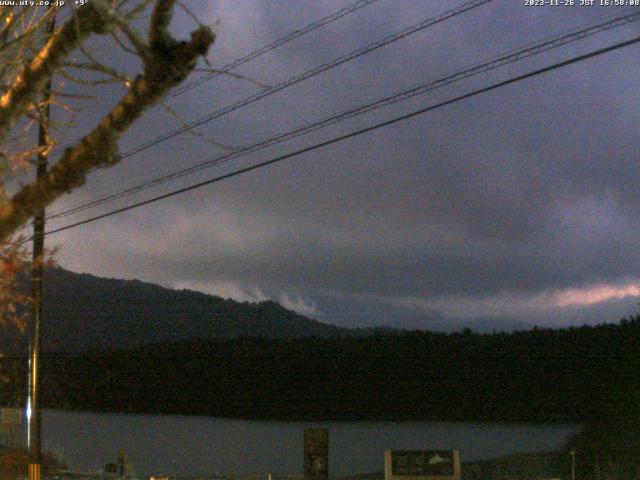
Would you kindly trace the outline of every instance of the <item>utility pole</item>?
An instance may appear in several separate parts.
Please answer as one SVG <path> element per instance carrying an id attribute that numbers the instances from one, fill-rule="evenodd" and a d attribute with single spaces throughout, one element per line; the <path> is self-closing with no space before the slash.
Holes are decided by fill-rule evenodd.
<path id="1" fill-rule="evenodd" d="M 45 210 L 41 209 L 34 217 L 32 266 L 31 278 L 32 286 L 32 304 L 30 334 L 29 377 L 29 388 L 27 404 L 27 436 L 28 458 L 28 480 L 41 480 L 41 414 L 39 404 L 39 376 L 40 344 L 40 323 L 42 315 L 42 303 L 44 259 L 44 238 Z M 52 83 L 50 77 L 41 95 L 41 102 L 43 109 L 40 113 L 40 120 L 38 136 L 37 175 L 38 180 L 47 173 L 48 157 L 50 106 Z M 45 42 L 52 36 L 55 26 L 56 10 L 53 6 L 50 12 L 51 18 L 47 26 Z"/>

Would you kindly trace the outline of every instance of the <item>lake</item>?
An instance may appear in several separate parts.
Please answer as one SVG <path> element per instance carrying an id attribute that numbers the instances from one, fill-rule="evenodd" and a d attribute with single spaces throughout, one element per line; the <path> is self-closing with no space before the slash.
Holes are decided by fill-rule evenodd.
<path id="1" fill-rule="evenodd" d="M 258 421 L 188 416 L 108 414 L 45 410 L 42 416 L 42 448 L 64 459 L 73 470 L 100 472 L 108 462 L 116 462 L 118 448 L 125 449 L 139 476 L 158 475 L 202 476 L 223 475 L 265 475 L 269 472 L 278 475 L 302 475 L 303 430 L 310 427 L 328 428 L 330 437 L 330 476 L 337 476 L 383 470 L 383 454 L 386 449 L 459 449 L 463 461 L 485 459 L 512 453 L 544 451 L 559 448 L 577 428 L 573 426 L 436 422 L 296 422 Z"/>

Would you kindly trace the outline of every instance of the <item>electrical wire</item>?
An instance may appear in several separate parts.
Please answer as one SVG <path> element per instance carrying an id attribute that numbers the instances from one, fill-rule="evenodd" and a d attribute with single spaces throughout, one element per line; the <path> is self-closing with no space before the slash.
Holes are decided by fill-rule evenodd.
<path id="1" fill-rule="evenodd" d="M 304 35 L 320 28 L 361 9 L 374 3 L 379 0 L 358 0 L 358 1 L 329 15 L 311 23 L 300 29 L 293 31 L 269 44 L 253 51 L 223 66 L 217 71 L 208 74 L 191 82 L 177 88 L 166 97 L 171 98 L 182 94 L 196 87 L 236 68 Z"/>
<path id="2" fill-rule="evenodd" d="M 175 89 L 164 98 L 169 99 L 178 96 L 198 86 L 219 76 L 230 72 L 230 71 L 298 38 L 306 34 L 314 31 L 374 3 L 380 0 L 358 0 L 353 4 L 343 8 L 329 15 L 307 25 L 298 30 L 293 31 L 269 44 L 261 47 L 223 66 L 219 69 L 187 84 Z M 69 16 L 71 12 L 66 12 L 65 16 Z M 149 107 L 149 109 L 153 109 L 158 105 Z"/>
<path id="3" fill-rule="evenodd" d="M 582 39 L 595 34 L 632 22 L 640 20 L 640 12 L 618 17 L 602 22 L 572 30 L 532 46 L 510 51 L 482 62 L 421 85 L 389 95 L 383 98 L 343 112 L 253 144 L 238 148 L 232 152 L 219 156 L 185 169 L 161 176 L 125 190 L 50 215 L 48 219 L 60 218 L 75 214 L 147 189 L 219 164 L 232 159 L 247 155 L 262 149 L 309 133 L 334 124 L 381 108 L 415 96 L 424 94 L 453 83 L 521 60 Z"/>
<path id="4" fill-rule="evenodd" d="M 294 151 L 265 161 L 176 190 L 99 215 L 46 232 L 45 235 L 50 235 L 64 231 L 137 208 L 146 205 L 228 179 L 322 148 L 412 118 L 473 97 L 544 74 L 557 69 L 593 58 L 629 46 L 640 43 L 640 36 L 632 39 L 557 63 L 478 89 L 466 94 L 423 108 L 414 111 L 377 124 L 306 147 Z"/>
<path id="5" fill-rule="evenodd" d="M 419 23 L 396 33 L 387 36 L 380 40 L 359 48 L 349 53 L 291 78 L 277 85 L 210 113 L 185 125 L 165 133 L 122 154 L 121 158 L 124 159 L 137 154 L 149 148 L 199 126 L 203 125 L 246 106 L 283 90 L 371 52 L 437 24 L 491 2 L 492 0 L 471 0 L 454 9 L 446 11 L 440 15 L 426 19 Z"/>
<path id="6" fill-rule="evenodd" d="M 493 1 L 494 0 L 470 0 L 451 10 L 446 11 L 438 16 L 428 18 L 417 24 L 406 28 L 399 32 L 389 35 L 378 41 L 357 49 L 346 55 L 341 56 L 329 62 L 303 73 L 260 93 L 253 95 L 177 129 L 166 133 L 121 155 L 121 160 L 132 156 L 155 145 L 174 137 L 186 131 L 199 126 L 282 90 L 352 60 L 425 29 Z"/>

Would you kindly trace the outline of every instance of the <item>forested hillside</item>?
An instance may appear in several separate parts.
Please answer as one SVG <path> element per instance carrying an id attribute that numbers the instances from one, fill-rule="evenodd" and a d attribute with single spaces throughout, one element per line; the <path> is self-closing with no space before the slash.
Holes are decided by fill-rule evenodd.
<path id="1" fill-rule="evenodd" d="M 189 290 L 175 290 L 136 280 L 107 279 L 56 268 L 45 271 L 44 311 L 45 317 L 42 323 L 42 346 L 45 351 L 85 351 L 97 348 L 130 348 L 149 343 L 202 339 L 229 338 L 245 335 L 292 338 L 312 335 L 321 336 L 335 335 L 349 330 L 316 321 L 293 312 L 272 301 L 254 303 L 240 302 Z M 6 329 L 0 339 L 0 351 L 4 353 L 26 351 L 28 338 L 16 330 Z M 25 291 L 29 291 L 27 280 L 22 279 Z"/>
<path id="2" fill-rule="evenodd" d="M 617 324 L 557 330 L 538 330 L 508 334 L 479 335 L 469 332 L 448 335 L 425 332 L 381 333 L 367 337 L 314 337 L 299 339 L 250 338 L 157 344 L 134 349 L 96 351 L 84 354 L 48 354 L 43 361 L 43 396 L 46 407 L 106 411 L 174 413 L 269 419 L 360 419 L 564 422 L 583 422 L 616 392 L 632 389 L 639 381 L 640 316 Z"/>

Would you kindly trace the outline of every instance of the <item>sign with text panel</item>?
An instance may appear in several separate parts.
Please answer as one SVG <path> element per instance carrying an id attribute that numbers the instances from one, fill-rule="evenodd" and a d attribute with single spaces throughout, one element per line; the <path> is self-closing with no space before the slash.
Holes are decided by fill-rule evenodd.
<path id="1" fill-rule="evenodd" d="M 460 480 L 461 476 L 461 472 L 459 458 L 459 452 L 454 450 L 399 450 L 385 452 L 385 480 Z"/>

